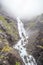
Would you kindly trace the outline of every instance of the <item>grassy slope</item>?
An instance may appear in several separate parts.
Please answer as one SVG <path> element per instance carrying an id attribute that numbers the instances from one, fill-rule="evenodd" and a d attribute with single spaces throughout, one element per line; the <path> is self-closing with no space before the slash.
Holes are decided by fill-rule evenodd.
<path id="1" fill-rule="evenodd" d="M 0 27 L 0 33 L 6 34 L 4 33 L 6 33 L 13 37 L 13 40 L 16 41 L 17 41 L 19 37 L 17 28 L 14 22 L 15 21 L 12 21 L 8 23 L 6 19 L 5 21 L 5 18 L 2 16 L 0 16 L 0 23 L 1 27 L 0 25 L 1 29 Z M 1 37 L 0 38 L 2 41 Z"/>

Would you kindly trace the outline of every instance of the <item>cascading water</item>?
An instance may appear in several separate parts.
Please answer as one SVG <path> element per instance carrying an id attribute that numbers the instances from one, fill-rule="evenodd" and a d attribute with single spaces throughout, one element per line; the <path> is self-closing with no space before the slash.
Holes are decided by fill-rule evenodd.
<path id="1" fill-rule="evenodd" d="M 23 24 L 17 16 L 17 21 L 19 34 L 21 39 L 19 40 L 15 46 L 12 47 L 16 49 L 19 51 L 20 56 L 22 59 L 25 65 L 37 65 L 37 64 L 33 56 L 32 55 L 28 55 L 25 47 L 24 47 L 28 42 L 28 40 L 27 40 L 29 36 L 28 35 L 30 34 L 26 35 L 27 34 L 24 28 L 24 25 Z M 30 33 L 30 32 L 29 31 L 29 33 Z"/>

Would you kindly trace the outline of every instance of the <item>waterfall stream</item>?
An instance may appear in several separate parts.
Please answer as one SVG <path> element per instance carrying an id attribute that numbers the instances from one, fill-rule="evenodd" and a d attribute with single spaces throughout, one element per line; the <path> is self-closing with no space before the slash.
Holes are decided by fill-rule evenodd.
<path id="1" fill-rule="evenodd" d="M 24 46 L 28 43 L 28 39 L 30 35 L 29 33 L 27 36 L 27 33 L 24 28 L 24 26 L 20 19 L 17 17 L 17 23 L 18 27 L 19 35 L 21 39 L 17 42 L 17 44 L 12 47 L 16 49 L 17 49 L 20 55 L 20 56 L 22 59 L 25 65 L 37 65 L 37 64 L 33 56 L 32 55 L 28 55 L 28 54 L 25 47 Z M 30 31 L 29 32 L 30 34 Z"/>

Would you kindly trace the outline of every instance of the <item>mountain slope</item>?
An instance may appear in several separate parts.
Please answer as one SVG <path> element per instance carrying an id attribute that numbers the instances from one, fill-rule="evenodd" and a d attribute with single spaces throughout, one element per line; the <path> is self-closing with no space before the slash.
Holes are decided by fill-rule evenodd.
<path id="1" fill-rule="evenodd" d="M 9 19 L 2 16 L 0 16 L 0 38 L 4 39 L 3 38 L 7 40 L 10 44 L 12 44 L 16 43 L 16 42 L 19 38 L 18 29 L 17 31 L 17 26 L 14 21 Z M 3 41 L 4 41 L 5 40 L 3 40 Z"/>

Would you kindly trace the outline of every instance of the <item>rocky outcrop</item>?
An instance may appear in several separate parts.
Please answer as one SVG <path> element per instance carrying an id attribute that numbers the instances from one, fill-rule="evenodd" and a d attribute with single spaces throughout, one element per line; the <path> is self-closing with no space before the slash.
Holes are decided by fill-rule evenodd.
<path id="1" fill-rule="evenodd" d="M 41 26 L 40 27 L 38 38 L 37 36 L 35 43 L 35 47 L 34 45 L 35 48 L 32 54 L 35 58 L 37 62 L 37 65 L 43 65 L 43 27 L 40 23 Z"/>
<path id="2" fill-rule="evenodd" d="M 0 38 L 5 38 L 2 40 L 6 39 L 9 43 L 11 45 L 15 44 L 18 40 L 19 38 L 18 29 L 17 31 L 17 26 L 13 20 L 6 19 L 5 17 L 1 16 L 0 17 Z"/>
<path id="3" fill-rule="evenodd" d="M 17 24 L 11 19 L 7 17 L 0 15 L 0 65 L 24 65 L 24 64 L 18 52 L 18 51 L 13 48 L 13 44 L 14 46 L 20 38 L 18 33 Z M 9 50 L 12 49 L 11 51 Z"/>
<path id="4" fill-rule="evenodd" d="M 31 22 L 28 22 L 28 24 L 27 24 L 29 28 L 29 25 L 30 25 L 30 29 L 31 29 L 31 34 L 33 30 L 33 34 L 30 36 L 30 38 L 28 39 L 28 44 L 26 46 L 27 47 L 27 51 L 29 54 L 32 54 L 34 57 L 36 59 L 37 65 L 43 65 L 43 14 L 37 17 L 34 20 L 31 20 Z M 32 21 L 34 22 L 32 23 Z M 37 33 L 36 31 L 38 31 Z M 30 24 L 28 25 L 28 24 Z"/>

